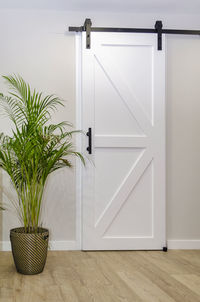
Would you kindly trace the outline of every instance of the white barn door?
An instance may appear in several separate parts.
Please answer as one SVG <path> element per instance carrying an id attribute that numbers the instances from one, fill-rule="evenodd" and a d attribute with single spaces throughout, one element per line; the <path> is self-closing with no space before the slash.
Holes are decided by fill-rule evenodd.
<path id="1" fill-rule="evenodd" d="M 82 129 L 87 132 L 88 128 L 92 128 L 92 155 L 86 151 L 88 144 L 88 137 L 83 137 L 83 149 L 85 154 L 89 159 L 82 173 L 82 250 L 128 250 L 161 249 L 166 245 L 165 226 L 165 43 L 163 35 L 163 51 L 157 51 L 157 35 L 151 34 L 97 33 L 91 32 L 91 49 L 85 49 L 85 32 L 82 36 Z"/>

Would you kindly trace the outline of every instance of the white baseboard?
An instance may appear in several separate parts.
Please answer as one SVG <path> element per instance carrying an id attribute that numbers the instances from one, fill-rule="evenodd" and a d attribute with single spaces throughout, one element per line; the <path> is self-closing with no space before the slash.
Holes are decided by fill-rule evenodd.
<path id="1" fill-rule="evenodd" d="M 167 243 L 168 249 L 200 249 L 200 240 L 167 240 Z"/>
<path id="2" fill-rule="evenodd" d="M 50 241 L 49 244 L 49 249 L 52 250 L 79 250 L 78 245 L 76 241 Z M 0 241 L 0 251 L 11 251 L 11 246 L 10 241 Z"/>
<path id="3" fill-rule="evenodd" d="M 11 251 L 11 246 L 10 241 L 0 241 L 0 251 Z"/>
<path id="4" fill-rule="evenodd" d="M 168 249 L 200 249 L 200 240 L 167 240 L 167 245 Z M 49 246 L 50 250 L 80 250 L 77 241 L 51 241 L 49 242 Z M 11 246 L 9 241 L 0 241 L 0 251 L 11 251 Z"/>

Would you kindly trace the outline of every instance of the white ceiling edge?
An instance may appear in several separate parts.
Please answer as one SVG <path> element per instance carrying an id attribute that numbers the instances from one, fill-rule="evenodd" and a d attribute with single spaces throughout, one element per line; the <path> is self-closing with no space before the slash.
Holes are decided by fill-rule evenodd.
<path id="1" fill-rule="evenodd" d="M 0 0 L 0 9 L 19 9 L 54 10 L 63 10 L 85 12 L 89 12 L 93 11 L 98 12 L 104 12 L 142 13 L 152 13 L 183 14 L 200 14 L 200 1 L 198 0 L 137 0 L 83 0 L 20 0 Z"/>

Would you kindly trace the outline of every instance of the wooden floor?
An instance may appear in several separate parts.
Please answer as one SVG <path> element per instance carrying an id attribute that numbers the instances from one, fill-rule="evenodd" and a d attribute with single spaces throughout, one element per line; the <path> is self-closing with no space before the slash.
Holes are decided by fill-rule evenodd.
<path id="1" fill-rule="evenodd" d="M 200 250 L 192 251 L 177 251 L 171 250 L 166 253 L 156 251 L 146 252 L 142 251 L 114 252 L 82 252 L 78 251 L 68 252 L 49 252 L 46 266 L 43 274 L 32 276 L 25 276 L 17 273 L 14 267 L 11 253 L 7 252 L 0 252 L 0 302 L 42 302 L 46 301 L 51 302 L 75 302 L 79 301 L 84 302 L 92 302 L 122 301 L 139 302 L 143 301 L 152 302 L 193 302 L 200 301 Z"/>

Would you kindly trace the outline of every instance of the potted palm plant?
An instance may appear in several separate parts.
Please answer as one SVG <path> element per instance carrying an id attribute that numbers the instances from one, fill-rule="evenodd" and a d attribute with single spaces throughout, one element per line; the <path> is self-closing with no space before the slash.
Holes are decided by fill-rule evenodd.
<path id="1" fill-rule="evenodd" d="M 3 76 L 6 82 L 9 86 L 9 97 L 0 93 L 0 103 L 4 113 L 11 121 L 13 125 L 11 136 L 0 133 L 0 168 L 4 170 L 9 176 L 17 194 L 17 201 L 18 212 L 22 223 L 22 227 L 10 230 L 10 237 L 13 256 L 17 271 L 24 274 L 36 274 L 42 272 L 46 261 L 49 233 L 48 229 L 41 227 L 41 213 L 44 189 L 49 175 L 59 169 L 72 166 L 69 157 L 74 156 L 79 157 L 84 164 L 83 156 L 80 153 L 75 151 L 72 144 L 72 135 L 78 131 L 70 131 L 66 130 L 68 126 L 72 126 L 67 122 L 62 122 L 55 124 L 50 124 L 51 115 L 58 105 L 63 105 L 63 102 L 57 97 L 53 95 L 44 96 L 43 93 L 39 93 L 31 90 L 30 85 L 25 82 L 22 77 L 14 75 L 15 76 Z"/>

